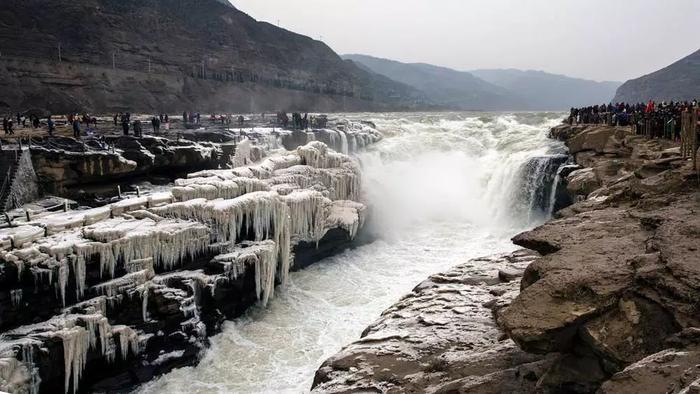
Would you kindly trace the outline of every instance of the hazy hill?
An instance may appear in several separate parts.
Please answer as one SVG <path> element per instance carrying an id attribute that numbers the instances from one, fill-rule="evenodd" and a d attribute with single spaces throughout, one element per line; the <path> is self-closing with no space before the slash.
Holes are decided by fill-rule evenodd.
<path id="1" fill-rule="evenodd" d="M 468 72 L 462 72 L 442 67 L 419 63 L 410 64 L 363 55 L 343 55 L 343 58 L 351 60 L 369 70 L 420 90 L 431 100 L 449 108 L 464 110 L 492 110 L 521 109 L 526 105 L 520 98 L 515 97 L 506 89 L 496 86 L 476 77 Z"/>
<path id="2" fill-rule="evenodd" d="M 423 91 L 430 100 L 448 107 L 458 109 L 510 110 L 564 110 L 574 106 L 580 106 L 611 101 L 620 82 L 599 82 L 546 73 L 541 71 L 524 71 L 512 69 L 498 70 L 479 70 L 466 72 L 420 63 L 409 64 L 362 55 L 343 55 L 344 58 L 352 60 L 372 71 Z"/>
<path id="3" fill-rule="evenodd" d="M 656 72 L 626 82 L 619 88 L 615 97 L 615 101 L 634 102 L 645 102 L 650 99 L 658 101 L 683 100 L 700 99 L 700 49 L 692 54 Z"/>
<path id="4" fill-rule="evenodd" d="M 514 95 L 524 98 L 527 102 L 529 108 L 543 110 L 562 110 L 570 108 L 610 102 L 614 97 L 616 89 L 620 86 L 620 82 L 599 82 L 532 70 L 525 71 L 513 69 L 493 69 L 489 70 L 475 70 L 470 73 L 490 83 L 511 91 Z"/>
<path id="5" fill-rule="evenodd" d="M 0 110 L 38 107 L 56 111 L 99 111 L 126 110 L 181 111 L 187 109 L 205 111 L 259 111 L 276 109 L 355 110 L 399 109 L 425 106 L 424 97 L 414 89 L 369 72 L 343 60 L 322 42 L 255 20 L 222 0 L 7 0 L 0 9 Z"/>

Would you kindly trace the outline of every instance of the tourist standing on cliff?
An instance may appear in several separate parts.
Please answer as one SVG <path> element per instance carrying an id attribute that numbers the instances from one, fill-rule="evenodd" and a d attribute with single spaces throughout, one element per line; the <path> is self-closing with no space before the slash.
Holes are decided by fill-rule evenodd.
<path id="1" fill-rule="evenodd" d="M 77 119 L 76 118 L 73 122 L 73 134 L 75 139 L 79 139 L 80 137 L 80 130 L 81 132 L 80 125 L 80 121 Z"/>
<path id="2" fill-rule="evenodd" d="M 53 134 L 55 130 L 55 123 L 52 119 L 50 114 L 47 119 L 48 133 L 50 137 L 53 137 Z"/>
<path id="3" fill-rule="evenodd" d="M 154 134 L 158 134 L 160 129 L 160 121 L 159 117 L 154 116 L 151 121 Z"/>
<path id="4" fill-rule="evenodd" d="M 122 127 L 123 131 L 123 135 L 128 136 L 129 134 L 129 119 L 126 114 L 123 114 L 121 118 Z"/>
<path id="5" fill-rule="evenodd" d="M 133 127 L 134 135 L 137 137 L 142 137 L 142 126 L 141 121 L 137 119 L 133 123 Z"/>

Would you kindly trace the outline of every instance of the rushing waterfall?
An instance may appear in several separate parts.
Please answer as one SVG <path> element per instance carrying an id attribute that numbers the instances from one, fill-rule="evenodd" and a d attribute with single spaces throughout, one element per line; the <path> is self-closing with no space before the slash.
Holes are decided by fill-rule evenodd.
<path id="1" fill-rule="evenodd" d="M 373 121 L 386 138 L 356 153 L 362 165 L 363 193 L 372 213 L 369 226 L 375 241 L 291 274 L 287 286 L 280 288 L 266 309 L 256 308 L 235 321 L 226 323 L 223 333 L 212 339 L 212 345 L 198 366 L 176 370 L 141 388 L 144 393 L 275 392 L 308 392 L 314 372 L 322 361 L 359 336 L 364 328 L 379 316 L 381 312 L 429 275 L 475 257 L 514 250 L 510 237 L 545 220 L 557 202 L 558 168 L 567 161 L 563 145 L 547 138 L 548 130 L 564 117 L 556 113 L 438 113 L 432 114 L 356 114 L 348 117 Z M 331 135 L 337 149 L 355 151 L 358 140 L 344 141 Z"/>

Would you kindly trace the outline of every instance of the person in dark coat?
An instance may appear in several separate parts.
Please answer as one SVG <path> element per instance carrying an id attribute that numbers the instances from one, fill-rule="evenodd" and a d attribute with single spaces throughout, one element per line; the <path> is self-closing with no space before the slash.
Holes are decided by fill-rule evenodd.
<path id="1" fill-rule="evenodd" d="M 127 136 L 129 135 L 129 120 L 127 116 L 128 115 L 122 115 L 121 121 L 122 125 L 123 133 L 126 137 Z"/>
<path id="2" fill-rule="evenodd" d="M 77 119 L 76 118 L 73 122 L 73 132 L 74 138 L 79 139 L 80 137 L 80 121 Z"/>
<path id="3" fill-rule="evenodd" d="M 49 136 L 52 137 L 55 130 L 55 124 L 50 115 L 47 120 L 48 132 Z"/>
<path id="4" fill-rule="evenodd" d="M 7 117 L 3 117 L 3 128 L 4 134 L 8 135 L 8 121 Z"/>

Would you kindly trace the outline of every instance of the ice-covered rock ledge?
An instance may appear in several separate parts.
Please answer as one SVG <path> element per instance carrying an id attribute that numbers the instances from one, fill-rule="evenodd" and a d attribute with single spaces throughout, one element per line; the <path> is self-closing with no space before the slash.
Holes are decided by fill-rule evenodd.
<path id="1" fill-rule="evenodd" d="M 309 263 L 313 259 L 352 245 L 365 220 L 366 209 L 362 201 L 361 176 L 357 161 L 315 140 L 291 152 L 277 153 L 257 163 L 229 169 L 199 171 L 176 181 L 173 190 L 124 200 L 100 208 L 37 215 L 15 227 L 0 230 L 0 390 L 15 392 L 56 392 L 59 386 L 66 392 L 93 390 L 124 390 L 172 368 L 195 362 L 210 335 L 217 332 L 223 320 L 237 316 L 254 303 L 266 304 L 274 295 L 276 285 L 285 283 L 289 271 Z M 303 257 L 297 267 L 297 254 Z"/>

